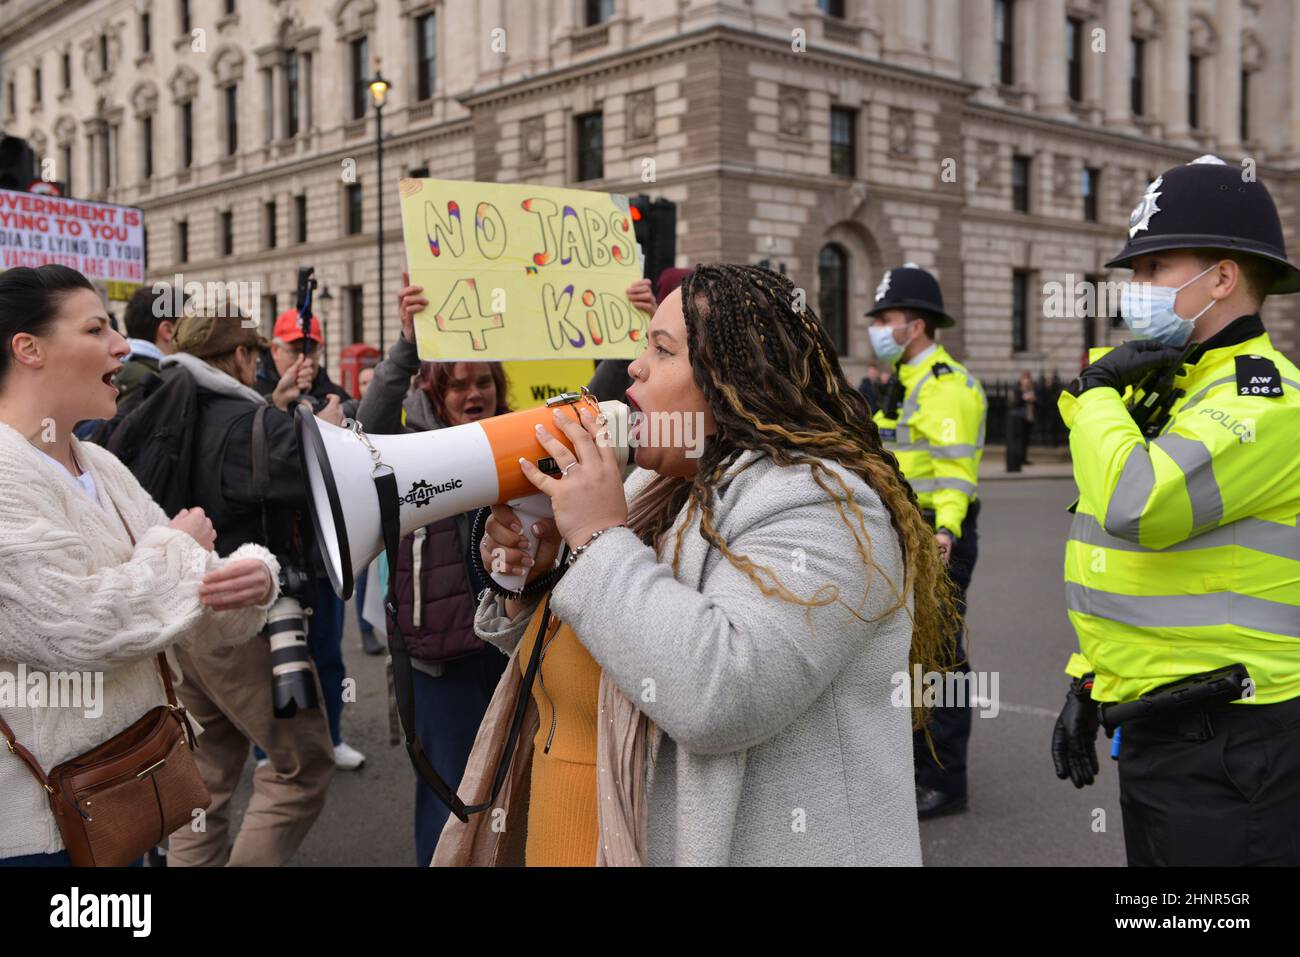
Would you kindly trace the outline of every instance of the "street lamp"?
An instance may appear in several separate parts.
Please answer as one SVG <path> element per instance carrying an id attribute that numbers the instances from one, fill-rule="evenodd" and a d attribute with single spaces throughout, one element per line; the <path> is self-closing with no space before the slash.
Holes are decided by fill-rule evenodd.
<path id="1" fill-rule="evenodd" d="M 331 317 L 330 310 L 334 298 L 328 286 L 322 283 L 320 292 L 316 297 L 316 305 L 323 334 L 330 325 L 328 321 Z M 329 343 L 327 339 L 326 347 L 323 351 L 321 362 L 323 366 L 328 367 L 328 354 L 327 349 Z M 338 338 L 342 340 L 341 333 Z"/>
<path id="2" fill-rule="evenodd" d="M 384 344 L 384 243 L 382 197 L 383 168 L 382 123 L 382 113 L 390 86 L 387 80 L 383 79 L 380 67 L 380 61 L 376 58 L 376 71 L 369 83 L 369 91 L 376 110 L 377 126 L 377 219 L 378 265 L 379 272 L 378 281 L 379 302 L 378 307 L 378 332 L 379 348 L 382 355 Z"/>

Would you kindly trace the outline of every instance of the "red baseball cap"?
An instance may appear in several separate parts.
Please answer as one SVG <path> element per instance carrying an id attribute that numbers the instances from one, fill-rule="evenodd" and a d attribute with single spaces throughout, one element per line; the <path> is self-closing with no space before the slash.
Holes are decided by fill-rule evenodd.
<path id="1" fill-rule="evenodd" d="M 287 344 L 302 339 L 302 326 L 297 308 L 285 310 L 277 317 L 273 330 L 273 337 Z M 318 316 L 313 316 L 310 325 L 310 337 L 319 343 L 323 343 L 323 337 Z"/>

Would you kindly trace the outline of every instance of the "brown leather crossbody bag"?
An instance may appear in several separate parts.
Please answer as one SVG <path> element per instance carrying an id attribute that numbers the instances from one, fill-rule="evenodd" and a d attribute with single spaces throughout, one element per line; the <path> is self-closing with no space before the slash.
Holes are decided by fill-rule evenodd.
<path id="1" fill-rule="evenodd" d="M 0 718 L 0 729 L 11 752 L 22 760 L 44 788 L 73 867 L 127 866 L 192 820 L 194 810 L 208 808 L 212 799 L 193 758 L 194 738 L 184 709 L 177 701 L 165 656 L 159 653 L 157 661 L 168 703 L 151 709 L 129 727 L 94 748 L 55 767 L 46 775 L 32 754 L 17 742 L 9 725 Z M 122 518 L 133 545 L 136 539 Z"/>

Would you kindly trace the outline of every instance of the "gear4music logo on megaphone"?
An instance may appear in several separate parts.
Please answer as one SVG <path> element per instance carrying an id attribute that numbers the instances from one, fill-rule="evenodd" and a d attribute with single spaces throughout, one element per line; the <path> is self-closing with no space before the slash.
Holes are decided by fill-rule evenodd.
<path id="1" fill-rule="evenodd" d="M 457 478 L 438 485 L 433 485 L 422 479 L 415 482 L 407 493 L 400 501 L 405 504 L 413 504 L 418 508 L 429 503 L 440 493 L 463 487 L 462 479 Z"/>
<path id="2" fill-rule="evenodd" d="M 304 472 L 308 480 L 312 519 L 333 589 L 345 600 L 351 596 L 356 578 L 384 548 L 382 521 L 375 477 L 390 470 L 396 480 L 401 536 L 444 518 L 494 504 L 509 504 L 519 515 L 533 555 L 538 545 L 530 527 L 539 518 L 553 517 L 549 497 L 537 491 L 518 466 L 523 456 L 547 471 L 552 462 L 536 439 L 535 426 L 539 423 L 568 447 L 569 442 L 553 421 L 552 410 L 558 407 L 576 422 L 578 405 L 585 405 L 593 415 L 604 413 L 620 461 L 630 461 L 628 442 L 628 407 L 617 401 L 598 402 L 585 390 L 551 398 L 544 406 L 432 431 L 393 435 L 367 435 L 357 422 L 345 429 L 318 420 L 306 406 L 296 410 L 296 425 Z M 493 573 L 493 577 L 504 589 L 521 590 L 525 577 Z"/>

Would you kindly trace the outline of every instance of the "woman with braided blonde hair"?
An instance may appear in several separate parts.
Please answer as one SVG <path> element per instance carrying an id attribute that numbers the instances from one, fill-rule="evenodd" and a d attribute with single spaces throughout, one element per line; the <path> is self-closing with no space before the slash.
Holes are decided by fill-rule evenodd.
<path id="1" fill-rule="evenodd" d="M 515 514 L 496 508 L 480 547 L 484 560 L 538 574 L 551 568 L 562 544 L 577 556 L 550 596 L 551 617 L 530 716 L 499 805 L 504 812 L 448 822 L 434 864 L 492 863 L 565 864 L 920 864 L 908 702 L 895 693 L 913 664 L 935 671 L 945 634 L 956 634 L 953 594 L 933 537 L 891 455 L 884 451 L 862 395 L 847 383 L 822 325 L 787 278 L 754 266 L 698 266 L 654 312 L 644 353 L 629 366 L 637 469 L 625 482 L 602 420 L 560 421 L 577 454 L 547 434 L 540 439 L 563 473 L 551 478 L 525 462 L 525 472 L 552 500 L 556 520 L 537 529 L 543 541 L 530 564 Z M 475 625 L 480 636 L 513 655 L 479 736 L 461 794 L 485 797 L 521 672 L 538 637 L 541 607 L 484 595 Z M 703 443 L 653 442 L 684 417 L 698 424 Z"/>

